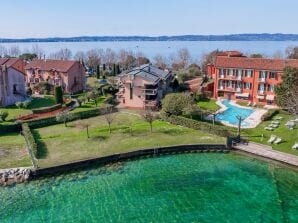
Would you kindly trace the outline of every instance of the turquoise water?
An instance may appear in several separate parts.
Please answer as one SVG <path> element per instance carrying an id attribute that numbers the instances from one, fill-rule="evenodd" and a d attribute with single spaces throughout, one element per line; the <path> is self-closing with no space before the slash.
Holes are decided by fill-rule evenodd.
<path id="1" fill-rule="evenodd" d="M 233 125 L 238 125 L 238 121 L 237 116 L 241 116 L 244 120 L 245 119 L 255 111 L 252 109 L 247 109 L 238 107 L 231 104 L 229 100 L 225 100 L 221 103 L 224 104 L 227 108 L 227 110 L 226 110 L 222 113 L 217 114 L 216 116 L 216 120 L 219 121 L 225 121 Z M 242 121 L 241 126 L 247 126 L 248 122 L 247 124 L 245 121 Z"/>
<path id="2" fill-rule="evenodd" d="M 298 172 L 251 158 L 235 154 L 209 153 L 163 156 L 120 163 L 105 167 L 100 167 L 38 180 L 8 188 L 0 188 L 1 203 L 0 208 L 0 223 L 71 222 L 232 222 L 298 222 Z"/>

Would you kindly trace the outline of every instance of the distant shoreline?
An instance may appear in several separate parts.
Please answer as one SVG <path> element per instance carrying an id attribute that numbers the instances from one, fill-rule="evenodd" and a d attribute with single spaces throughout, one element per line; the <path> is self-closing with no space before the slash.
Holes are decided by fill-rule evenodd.
<path id="1" fill-rule="evenodd" d="M 68 37 L 60 37 L 38 38 L 22 38 L 18 39 L 14 38 L 0 38 L 0 43 L 31 43 L 54 42 L 114 42 L 137 41 L 190 41 L 298 41 L 298 34 L 268 34 L 242 34 L 220 35 L 190 35 L 168 36 L 115 36 L 90 36 Z"/>

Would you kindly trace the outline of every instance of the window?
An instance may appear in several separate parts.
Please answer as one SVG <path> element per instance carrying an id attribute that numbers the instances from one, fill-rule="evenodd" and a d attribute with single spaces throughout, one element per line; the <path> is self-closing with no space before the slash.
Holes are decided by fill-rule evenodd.
<path id="1" fill-rule="evenodd" d="M 252 70 L 247 70 L 246 73 L 246 77 L 252 77 Z"/>
<path id="2" fill-rule="evenodd" d="M 243 70 L 239 69 L 237 71 L 237 76 L 242 76 L 242 71 Z"/>
<path id="3" fill-rule="evenodd" d="M 13 87 L 13 94 L 18 94 L 17 88 L 17 84 L 14 84 Z"/>
<path id="4" fill-rule="evenodd" d="M 252 84 L 248 82 L 246 82 L 244 83 L 245 89 L 251 89 Z"/>
<path id="5" fill-rule="evenodd" d="M 232 76 L 234 75 L 234 70 L 233 69 L 229 69 L 229 75 Z"/>
<path id="6" fill-rule="evenodd" d="M 267 90 L 270 92 L 274 92 L 274 85 L 268 85 Z"/>
<path id="7" fill-rule="evenodd" d="M 229 81 L 228 83 L 228 87 L 231 88 L 232 88 L 233 84 L 232 81 Z"/>
<path id="8" fill-rule="evenodd" d="M 277 75 L 277 73 L 275 72 L 270 72 L 269 77 L 271 79 L 276 79 Z"/>
<path id="9" fill-rule="evenodd" d="M 241 82 L 237 82 L 237 88 L 242 88 L 242 83 Z"/>
<path id="10" fill-rule="evenodd" d="M 226 70 L 224 69 L 220 69 L 220 75 L 223 76 L 226 74 Z"/>
<path id="11" fill-rule="evenodd" d="M 267 76 L 267 71 L 260 71 L 259 77 L 263 79 L 265 79 Z"/>

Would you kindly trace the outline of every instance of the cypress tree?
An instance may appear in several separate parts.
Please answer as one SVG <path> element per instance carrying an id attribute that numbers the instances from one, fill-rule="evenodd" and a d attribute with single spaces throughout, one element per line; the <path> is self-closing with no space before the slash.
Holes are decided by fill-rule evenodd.
<path id="1" fill-rule="evenodd" d="M 106 65 L 104 63 L 103 65 L 103 71 L 107 70 L 106 69 Z"/>
<path id="2" fill-rule="evenodd" d="M 99 79 L 100 79 L 100 67 L 101 66 L 97 65 L 96 70 L 96 78 Z"/>
<path id="3" fill-rule="evenodd" d="M 120 69 L 120 65 L 118 63 L 116 66 L 116 74 L 120 74 L 121 73 Z"/>
<path id="4" fill-rule="evenodd" d="M 113 64 L 112 71 L 113 76 L 117 75 L 116 74 L 116 64 Z"/>
<path id="5" fill-rule="evenodd" d="M 54 90 L 55 100 L 57 104 L 63 104 L 63 91 L 61 86 L 55 86 Z"/>

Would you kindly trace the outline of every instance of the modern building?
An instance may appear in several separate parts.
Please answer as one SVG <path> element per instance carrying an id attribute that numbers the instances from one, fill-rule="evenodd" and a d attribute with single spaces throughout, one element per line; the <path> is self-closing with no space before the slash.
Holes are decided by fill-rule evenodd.
<path id="1" fill-rule="evenodd" d="M 36 59 L 31 62 L 25 66 L 25 72 L 27 76 L 27 82 L 31 86 L 37 83 L 42 82 L 47 82 L 52 85 L 57 86 L 62 86 L 65 93 L 75 93 L 80 92 L 84 90 L 86 86 L 86 78 L 85 69 L 83 65 L 79 61 L 65 60 L 54 60 Z"/>
<path id="2" fill-rule="evenodd" d="M 169 85 L 173 78 L 173 76 L 171 72 L 167 70 L 162 70 L 149 64 L 134 68 L 123 73 L 119 75 L 118 85 L 119 87 L 119 91 L 117 96 L 119 101 L 121 105 L 125 107 L 148 109 L 146 108 L 155 109 L 160 105 L 160 101 L 163 97 L 169 90 Z"/>
<path id="3" fill-rule="evenodd" d="M 22 60 L 14 58 L 0 58 L 0 106 L 5 106 L 14 104 L 19 101 L 22 101 L 26 99 L 26 82 L 25 75 L 23 71 L 25 63 Z"/>
<path id="4" fill-rule="evenodd" d="M 282 59 L 252 58 L 245 57 L 240 53 L 236 51 L 230 51 L 217 55 L 214 64 L 208 64 L 208 76 L 214 79 L 214 97 L 217 98 L 219 97 L 228 99 L 244 101 L 261 104 L 275 104 L 275 95 L 274 90 L 275 86 L 281 82 L 284 68 L 287 67 L 298 67 L 298 60 Z"/>

